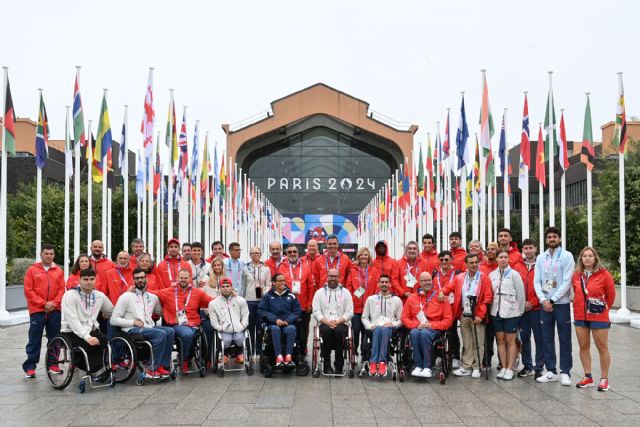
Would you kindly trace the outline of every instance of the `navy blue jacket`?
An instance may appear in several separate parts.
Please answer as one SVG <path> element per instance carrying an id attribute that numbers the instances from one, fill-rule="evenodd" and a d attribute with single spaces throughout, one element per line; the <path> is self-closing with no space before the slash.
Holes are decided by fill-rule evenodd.
<path id="1" fill-rule="evenodd" d="M 285 321 L 290 325 L 294 325 L 301 315 L 301 307 L 299 302 L 295 295 L 290 292 L 288 288 L 285 288 L 285 292 L 279 296 L 275 291 L 275 286 L 273 286 L 268 293 L 263 296 L 258 306 L 258 314 L 260 318 L 268 324 L 276 324 L 277 319 Z"/>

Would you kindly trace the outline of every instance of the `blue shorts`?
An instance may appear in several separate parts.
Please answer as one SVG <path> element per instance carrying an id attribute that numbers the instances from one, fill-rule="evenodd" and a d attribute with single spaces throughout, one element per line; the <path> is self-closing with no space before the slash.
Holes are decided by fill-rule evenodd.
<path id="1" fill-rule="evenodd" d="M 519 325 L 520 317 L 506 318 L 502 318 L 498 316 L 491 316 L 492 325 L 493 325 L 494 332 L 513 333 L 517 333 Z"/>
<path id="2" fill-rule="evenodd" d="M 573 324 L 577 327 L 585 327 L 591 329 L 609 329 L 610 327 L 610 322 L 595 321 L 575 320 Z"/>

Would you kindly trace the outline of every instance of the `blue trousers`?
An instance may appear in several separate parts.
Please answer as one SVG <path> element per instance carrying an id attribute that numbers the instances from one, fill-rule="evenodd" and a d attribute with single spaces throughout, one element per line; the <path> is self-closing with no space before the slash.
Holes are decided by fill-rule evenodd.
<path id="1" fill-rule="evenodd" d="M 282 327 L 275 325 L 269 325 L 269 329 L 271 333 L 272 340 L 275 356 L 282 355 L 282 333 L 284 333 L 286 342 L 285 347 L 285 354 L 292 354 L 296 335 L 296 327 L 293 325 L 289 325 Z"/>
<path id="2" fill-rule="evenodd" d="M 142 334 L 147 340 L 151 342 L 153 348 L 154 364 L 151 369 L 156 370 L 160 365 L 168 369 L 171 364 L 171 356 L 175 333 L 173 328 L 162 326 L 157 326 L 155 327 L 140 328 L 134 327 L 129 330 L 129 334 Z"/>
<path id="3" fill-rule="evenodd" d="M 556 372 L 555 332 L 556 328 L 558 332 L 560 355 L 560 369 L 561 373 L 570 374 L 572 367 L 571 317 L 570 309 L 570 304 L 554 304 L 552 313 L 540 309 L 540 321 L 544 352 L 544 359 L 546 367 L 548 371 Z"/>
<path id="4" fill-rule="evenodd" d="M 43 312 L 30 314 L 30 325 L 28 335 L 28 343 L 26 347 L 27 358 L 24 362 L 22 367 L 25 372 L 32 369 L 36 369 L 37 364 L 39 363 L 41 350 L 43 332 L 46 331 L 48 341 L 54 338 L 60 333 L 61 323 L 61 311 L 53 311 L 47 315 Z"/>
<path id="5" fill-rule="evenodd" d="M 193 341 L 196 329 L 186 325 L 173 325 L 169 326 L 175 331 L 175 337 L 180 339 L 182 344 L 182 352 L 181 356 L 183 361 L 188 358 Z"/>
<path id="6" fill-rule="evenodd" d="M 387 353 L 389 345 L 389 342 L 396 328 L 379 326 L 372 331 L 372 343 L 370 361 L 372 363 L 378 363 L 387 361 Z"/>
<path id="7" fill-rule="evenodd" d="M 540 321 L 540 310 L 529 310 L 531 311 L 524 312 L 520 319 L 519 327 L 520 329 L 520 338 L 522 342 L 522 346 L 521 350 L 522 356 L 522 362 L 525 368 L 539 372 L 543 371 L 544 361 L 544 347 L 542 337 Z M 532 333 L 535 343 L 535 367 L 533 364 L 532 358 L 531 337 Z"/>
<path id="8" fill-rule="evenodd" d="M 440 331 L 429 329 L 420 329 L 416 328 L 411 330 L 410 335 L 413 351 L 413 356 L 416 367 L 423 368 L 430 368 L 432 364 L 432 357 L 431 352 L 434 340 L 440 335 Z"/>

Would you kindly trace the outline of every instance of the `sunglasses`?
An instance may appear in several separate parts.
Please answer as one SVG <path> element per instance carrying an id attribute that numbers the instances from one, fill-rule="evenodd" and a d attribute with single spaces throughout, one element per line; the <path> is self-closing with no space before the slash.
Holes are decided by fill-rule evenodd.
<path id="1" fill-rule="evenodd" d="M 287 251 L 287 254 L 296 254 L 299 252 L 295 251 Z"/>

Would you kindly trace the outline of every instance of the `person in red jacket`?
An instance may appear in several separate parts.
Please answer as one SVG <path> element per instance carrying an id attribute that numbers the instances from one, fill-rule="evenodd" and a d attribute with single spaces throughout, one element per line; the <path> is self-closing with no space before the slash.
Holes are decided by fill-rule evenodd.
<path id="1" fill-rule="evenodd" d="M 591 372 L 590 335 L 593 335 L 593 339 L 598 351 L 600 360 L 601 377 L 598 387 L 599 392 L 609 390 L 608 373 L 611 362 L 608 346 L 608 334 L 610 326 L 609 315 L 609 310 L 615 299 L 615 292 L 614 281 L 611 274 L 601 265 L 599 256 L 593 247 L 585 247 L 580 253 L 572 281 L 574 293 L 573 307 L 575 331 L 580 349 L 580 358 L 584 372 L 583 380 L 576 384 L 577 388 L 593 387 L 594 383 Z"/>
<path id="2" fill-rule="evenodd" d="M 178 274 L 179 270 L 184 269 L 191 271 L 191 268 L 187 261 L 183 260 L 180 254 L 180 244 L 179 240 L 175 238 L 170 238 L 167 244 L 167 254 L 164 260 L 158 262 L 156 269 L 156 273 L 160 287 L 163 288 L 169 288 L 175 286 L 178 281 Z"/>
<path id="3" fill-rule="evenodd" d="M 522 264 L 522 255 L 519 250 L 517 243 L 513 241 L 511 229 L 506 228 L 499 229 L 497 241 L 501 248 L 507 251 L 509 256 L 509 266 L 515 269 L 520 264 Z"/>
<path id="4" fill-rule="evenodd" d="M 453 261 L 452 261 L 454 269 L 463 272 L 466 270 L 465 258 L 467 254 L 466 250 L 462 247 L 461 234 L 458 232 L 452 232 L 449 236 L 450 251 L 453 257 Z M 478 261 L 480 258 L 478 255 Z"/>
<path id="5" fill-rule="evenodd" d="M 299 332 L 301 340 L 301 350 L 302 354 L 306 354 L 309 329 L 309 324 L 312 310 L 311 305 L 315 290 L 312 284 L 312 275 L 308 265 L 301 260 L 298 256 L 298 248 L 294 245 L 289 245 L 286 250 L 287 255 L 286 260 L 279 265 L 278 272 L 285 277 L 286 285 L 299 301 L 302 310 L 300 328 Z"/>
<path id="6" fill-rule="evenodd" d="M 145 253 L 145 248 L 143 239 L 138 238 L 134 238 L 131 243 L 130 262 L 130 267 L 132 271 L 137 267 L 137 261 L 138 257 Z"/>
<path id="7" fill-rule="evenodd" d="M 372 264 L 380 273 L 386 275 L 390 278 L 392 288 L 392 291 L 399 289 L 400 283 L 400 272 L 398 263 L 396 260 L 389 256 L 388 242 L 381 240 L 376 243 L 374 250 L 375 249 L 376 256 Z"/>
<path id="8" fill-rule="evenodd" d="M 429 234 L 424 234 L 422 237 L 422 252 L 420 253 L 420 257 L 426 265 L 427 271 L 433 275 L 433 273 L 439 266 L 439 254 L 435 248 L 433 235 Z"/>
<path id="9" fill-rule="evenodd" d="M 418 245 L 416 241 L 411 241 L 406 244 L 404 256 L 398 261 L 400 278 L 398 286 L 394 289 L 394 293 L 401 298 L 404 303 L 411 294 L 417 292 L 418 284 L 418 279 L 421 273 L 426 271 L 430 273 L 425 262 L 420 258 L 418 256 Z"/>
<path id="10" fill-rule="evenodd" d="M 478 255 L 468 254 L 465 258 L 466 272 L 458 275 L 448 287 L 441 291 L 439 298 L 443 298 L 451 292 L 454 291 L 454 303 L 453 307 L 454 317 L 459 318 L 461 323 L 461 331 L 463 343 L 462 367 L 452 373 L 457 376 L 466 376 L 470 375 L 474 378 L 479 378 L 485 339 L 485 325 L 488 321 L 488 305 L 491 304 L 493 298 L 491 280 L 479 271 Z M 478 361 L 478 352 L 481 356 Z"/>
<path id="11" fill-rule="evenodd" d="M 543 344 L 540 325 L 540 303 L 534 287 L 534 277 L 537 249 L 536 243 L 531 239 L 526 239 L 522 241 L 523 262 L 527 276 L 523 279 L 525 286 L 525 292 L 526 298 L 525 311 L 521 317 L 519 326 L 520 332 L 522 362 L 524 366 L 518 374 L 518 377 L 525 378 L 533 374 L 535 379 L 539 378 L 542 374 L 544 366 L 544 361 Z M 532 360 L 531 337 L 532 333 L 535 343 L 535 366 Z"/>
<path id="12" fill-rule="evenodd" d="M 352 263 L 349 257 L 338 250 L 339 246 L 338 237 L 332 234 L 327 237 L 326 242 L 327 251 L 317 259 L 313 270 L 318 288 L 323 287 L 327 282 L 328 270 L 335 268 L 339 271 L 339 284 L 345 286 L 349 275 Z"/>
<path id="13" fill-rule="evenodd" d="M 447 250 L 444 250 L 439 253 L 439 268 L 434 272 L 432 276 L 434 288 L 439 291 L 448 287 L 455 277 L 459 272 L 454 269 L 452 265 L 452 256 L 451 252 Z M 458 333 L 458 319 L 454 318 L 451 326 L 449 329 L 450 344 L 452 355 L 452 368 L 456 369 L 460 367 L 460 341 Z M 447 300 L 451 306 L 454 302 L 454 293 L 450 292 L 447 296 Z"/>
<path id="14" fill-rule="evenodd" d="M 313 290 L 313 294 L 320 286 L 316 283 L 314 273 L 313 275 L 313 270 L 316 260 L 319 256 L 319 248 L 318 243 L 315 239 L 311 239 L 307 242 L 307 246 L 305 255 L 300 258 L 308 267 L 311 273 L 310 279 Z"/>
<path id="15" fill-rule="evenodd" d="M 274 241 L 269 244 L 270 257 L 265 261 L 264 265 L 269 268 L 272 276 L 277 273 L 280 266 L 286 259 L 282 254 L 282 245 L 279 241 Z"/>
<path id="16" fill-rule="evenodd" d="M 65 290 L 64 275 L 63 270 L 54 263 L 55 253 L 53 245 L 49 244 L 42 244 L 40 253 L 41 261 L 35 263 L 27 270 L 24 280 L 24 293 L 27 301 L 30 318 L 30 323 L 28 335 L 29 339 L 26 348 L 27 358 L 22 365 L 26 378 L 36 378 L 36 368 L 40 358 L 43 331 L 46 329 L 48 342 L 59 334 L 61 326 L 61 301 Z M 58 367 L 54 365 L 50 368 L 54 374 L 61 373 Z"/>
<path id="17" fill-rule="evenodd" d="M 222 259 L 226 259 L 231 257 L 230 256 L 224 252 L 224 244 L 220 241 L 215 241 L 211 244 L 212 254 L 210 257 L 205 260 L 207 263 L 211 264 L 212 260 L 218 257 Z"/>
<path id="18" fill-rule="evenodd" d="M 152 259 L 151 255 L 147 253 L 144 253 L 137 258 L 137 267 L 138 267 L 144 270 L 146 274 L 147 288 L 146 288 L 148 292 L 155 294 L 162 288 L 155 271 L 155 266 Z"/>
<path id="19" fill-rule="evenodd" d="M 345 287 L 350 291 L 353 301 L 354 315 L 351 322 L 353 336 L 354 348 L 357 355 L 359 352 L 359 345 L 361 336 L 364 332 L 362 321 L 362 315 L 365 303 L 368 297 L 377 293 L 378 280 L 380 275 L 379 271 L 372 265 L 371 258 L 371 254 L 368 248 L 363 247 L 358 250 L 356 257 L 356 261 L 352 267 Z"/>
<path id="20" fill-rule="evenodd" d="M 451 327 L 453 320 L 453 316 L 449 302 L 438 299 L 438 290 L 434 288 L 431 274 L 425 271 L 420 274 L 416 293 L 409 296 L 403 308 L 402 315 L 402 323 L 410 332 L 415 367 L 411 373 L 412 376 L 430 378 L 432 374 L 431 368 L 432 362 L 431 351 L 434 341 L 438 336 Z"/>
<path id="21" fill-rule="evenodd" d="M 468 253 L 472 253 L 477 254 L 479 258 L 479 262 L 482 264 L 485 255 L 482 244 L 479 240 L 471 240 L 468 244 Z"/>
<path id="22" fill-rule="evenodd" d="M 90 260 L 92 269 L 96 271 L 96 276 L 99 276 L 105 271 L 112 269 L 115 265 L 104 253 L 104 245 L 102 241 L 98 240 L 93 240 L 91 247 L 91 255 Z"/>
<path id="23" fill-rule="evenodd" d="M 480 262 L 479 269 L 483 274 L 487 276 L 496 269 L 498 268 L 497 257 L 497 252 L 500 247 L 496 242 L 488 242 L 487 247 L 484 259 Z"/>
<path id="24" fill-rule="evenodd" d="M 163 289 L 157 293 L 157 295 L 163 307 L 163 319 L 164 325 L 174 329 L 176 338 L 180 338 L 182 345 L 182 352 L 181 359 L 183 362 L 181 369 L 183 374 L 189 373 L 189 364 L 190 352 L 196 330 L 199 326 L 201 322 L 200 309 L 208 308 L 208 304 L 213 298 L 209 297 L 202 289 L 192 286 L 192 273 L 190 269 L 183 268 L 178 271 L 178 282 L 177 286 Z"/>
<path id="25" fill-rule="evenodd" d="M 101 276 L 100 287 L 96 286 L 96 289 L 104 293 L 114 306 L 121 295 L 134 287 L 133 276 L 133 270 L 130 269 L 130 256 L 125 250 L 118 253 L 116 260 L 117 262 L 113 269 L 103 272 Z"/>
<path id="26" fill-rule="evenodd" d="M 80 278 L 80 272 L 91 267 L 90 257 L 85 254 L 81 254 L 76 260 L 71 268 L 69 276 L 66 283 L 66 290 L 75 288 L 79 286 Z M 96 276 L 96 287 L 100 282 Z"/>

